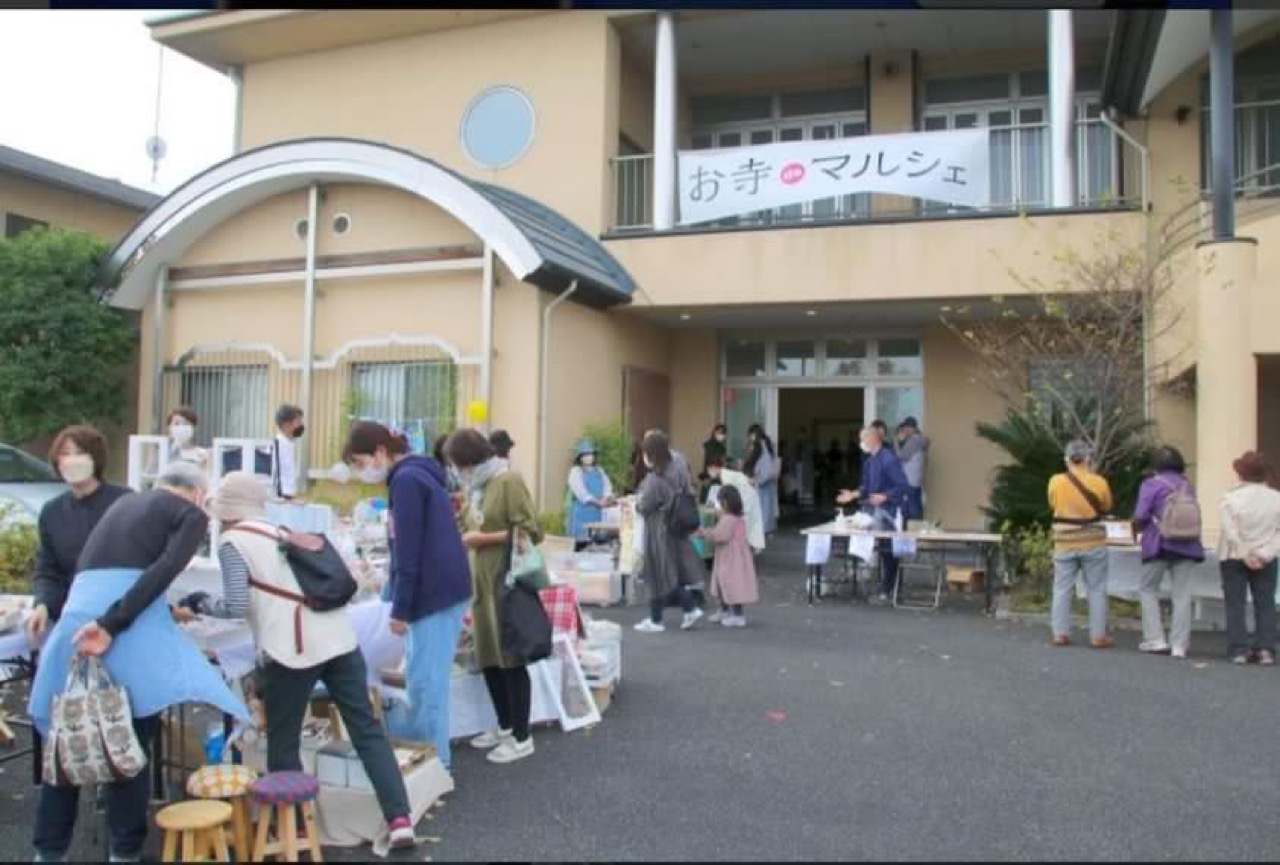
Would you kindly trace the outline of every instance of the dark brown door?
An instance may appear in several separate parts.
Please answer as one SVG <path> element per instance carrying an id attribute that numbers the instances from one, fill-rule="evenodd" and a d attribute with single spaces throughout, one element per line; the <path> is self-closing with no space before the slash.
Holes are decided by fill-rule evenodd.
<path id="1" fill-rule="evenodd" d="M 657 428 L 670 432 L 670 384 L 666 375 L 635 367 L 625 367 L 623 371 L 623 411 L 624 421 L 633 440 L 639 441 L 646 430 Z"/>

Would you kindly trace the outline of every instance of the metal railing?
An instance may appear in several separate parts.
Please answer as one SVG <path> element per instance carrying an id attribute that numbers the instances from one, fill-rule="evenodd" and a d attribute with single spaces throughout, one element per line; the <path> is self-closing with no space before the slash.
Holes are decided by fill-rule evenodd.
<path id="1" fill-rule="evenodd" d="M 941 202 L 918 200 L 903 209 L 901 197 L 863 193 L 784 207 L 720 220 L 708 224 L 719 227 L 800 224 L 887 217 L 1010 212 L 1050 206 L 1049 142 L 1047 123 L 991 127 L 991 206 L 978 209 L 959 207 Z M 1148 200 L 1147 155 L 1142 145 L 1103 117 L 1076 120 L 1077 206 L 1098 208 L 1145 207 Z M 613 158 L 615 232 L 652 230 L 652 154 L 639 154 Z"/>
<path id="2" fill-rule="evenodd" d="M 1272 195 L 1280 183 L 1280 100 L 1240 103 L 1235 106 L 1235 132 L 1236 142 L 1235 171 L 1237 178 L 1237 194 L 1251 194 L 1253 189 L 1264 190 L 1270 187 Z M 1211 188 L 1210 148 L 1209 144 L 1210 110 L 1206 106 L 1202 110 L 1201 138 L 1202 192 L 1209 192 Z M 1247 177 L 1249 183 L 1241 185 Z"/>
<path id="3" fill-rule="evenodd" d="M 1238 178 L 1235 183 L 1236 217 L 1238 224 L 1280 212 L 1280 158 L 1273 163 Z M 1211 240 L 1213 231 L 1212 192 L 1202 191 L 1199 196 L 1172 214 L 1164 225 L 1162 242 L 1173 253 L 1194 243 Z"/>

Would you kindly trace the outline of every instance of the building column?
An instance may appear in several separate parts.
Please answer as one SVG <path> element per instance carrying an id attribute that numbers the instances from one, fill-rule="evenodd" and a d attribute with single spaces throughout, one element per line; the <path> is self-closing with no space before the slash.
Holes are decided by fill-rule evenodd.
<path id="1" fill-rule="evenodd" d="M 1244 452 L 1256 448 L 1258 421 L 1257 361 L 1252 349 L 1252 316 L 1254 287 L 1257 277 L 1257 243 L 1254 239 L 1240 238 L 1224 241 L 1211 241 L 1198 245 L 1198 319 L 1196 385 L 1196 479 L 1207 537 L 1216 539 L 1219 522 L 1217 506 L 1222 494 L 1236 482 L 1230 463 Z"/>
<path id="2" fill-rule="evenodd" d="M 892 135 L 915 131 L 915 54 L 909 50 L 885 50 L 873 52 L 867 57 L 867 107 L 868 133 L 872 135 Z M 913 213 L 918 200 L 907 197 L 878 193 L 871 197 L 871 213 L 881 216 L 899 216 Z"/>
<path id="3" fill-rule="evenodd" d="M 1068 9 L 1048 10 L 1048 52 L 1051 201 L 1053 207 L 1071 207 L 1077 204 L 1074 163 L 1075 120 L 1074 113 L 1074 55 L 1072 10 Z"/>
<path id="4" fill-rule="evenodd" d="M 1210 81 L 1210 138 L 1211 182 L 1213 205 L 1213 237 L 1216 242 L 1234 238 L 1235 216 L 1235 162 L 1234 58 L 1231 8 L 1211 10 Z"/>
<path id="5" fill-rule="evenodd" d="M 661 10 L 657 14 L 655 62 L 654 98 L 653 228 L 660 231 L 673 229 L 676 219 L 676 118 L 677 84 L 676 33 L 675 12 Z"/>
<path id="6" fill-rule="evenodd" d="M 316 267 L 320 188 L 316 183 L 312 183 L 308 192 L 307 228 L 304 279 L 301 387 L 300 402 L 304 415 L 314 423 L 313 400 L 313 382 L 315 351 L 316 289 Z M 301 447 L 297 449 L 298 461 L 297 471 L 300 479 L 300 490 L 306 490 L 310 484 L 311 450 L 313 437 L 307 433 Z"/>

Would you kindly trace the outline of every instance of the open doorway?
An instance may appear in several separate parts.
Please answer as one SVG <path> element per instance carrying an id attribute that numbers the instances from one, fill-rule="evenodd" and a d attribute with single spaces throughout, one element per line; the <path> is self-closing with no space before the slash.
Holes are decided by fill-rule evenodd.
<path id="1" fill-rule="evenodd" d="M 783 458 L 783 473 L 779 491 L 783 516 L 833 508 L 835 497 L 839 489 L 856 487 L 860 479 L 861 463 L 857 432 L 864 423 L 865 392 L 863 388 L 826 388 L 782 387 L 778 393 L 777 441 Z"/>

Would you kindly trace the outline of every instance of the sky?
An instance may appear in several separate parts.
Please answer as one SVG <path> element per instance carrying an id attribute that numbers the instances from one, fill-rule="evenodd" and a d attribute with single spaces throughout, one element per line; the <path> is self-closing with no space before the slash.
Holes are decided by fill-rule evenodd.
<path id="1" fill-rule="evenodd" d="M 1 144 L 164 195 L 194 174 L 232 154 L 235 98 L 230 78 L 165 48 L 158 131 L 168 146 L 154 182 L 145 144 L 155 129 L 157 80 L 161 50 L 142 21 L 162 13 L 156 10 L 84 11 L 0 10 L 0 140 Z"/>

